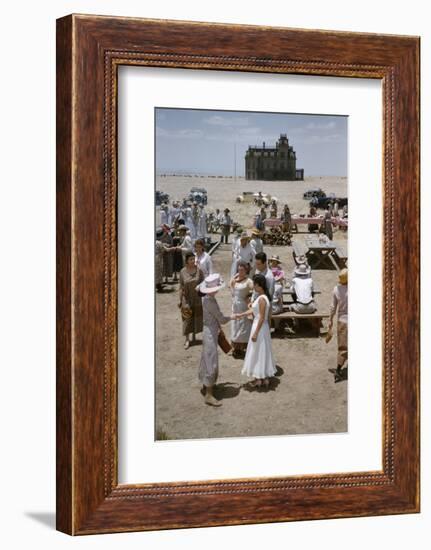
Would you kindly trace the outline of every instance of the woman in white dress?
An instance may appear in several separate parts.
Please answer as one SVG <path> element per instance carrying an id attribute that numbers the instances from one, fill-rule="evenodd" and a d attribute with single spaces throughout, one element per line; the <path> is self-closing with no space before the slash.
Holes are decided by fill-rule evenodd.
<path id="1" fill-rule="evenodd" d="M 186 207 L 183 211 L 183 216 L 185 225 L 189 231 L 191 239 L 194 240 L 196 237 L 195 229 L 192 216 L 192 210 L 190 207 Z"/>
<path id="2" fill-rule="evenodd" d="M 204 206 L 203 204 L 199 204 L 199 219 L 197 237 L 201 239 L 206 239 L 207 237 L 207 215 L 205 211 Z"/>
<path id="3" fill-rule="evenodd" d="M 232 314 L 242 313 L 248 310 L 249 299 L 253 290 L 253 282 L 248 276 L 248 268 L 247 264 L 239 261 L 236 275 L 231 279 L 230 286 L 232 297 Z M 252 323 L 248 316 L 232 321 L 231 328 L 231 340 L 233 348 L 233 358 L 243 357 L 249 340 Z"/>
<path id="4" fill-rule="evenodd" d="M 162 204 L 160 207 L 160 225 L 162 226 L 169 223 L 169 209 L 167 204 L 166 203 L 162 203 Z"/>
<path id="5" fill-rule="evenodd" d="M 269 387 L 269 379 L 276 374 L 276 365 L 273 357 L 271 340 L 269 322 L 269 317 L 271 309 L 271 304 L 265 278 L 262 274 L 258 274 L 253 277 L 254 289 L 257 294 L 257 298 L 252 304 L 251 308 L 245 312 L 234 316 L 237 319 L 253 314 L 254 318 L 244 363 L 242 373 L 252 378 L 250 385 L 254 387 Z"/>
<path id="6" fill-rule="evenodd" d="M 211 256 L 205 251 L 204 246 L 204 241 L 201 239 L 197 239 L 195 242 L 195 264 L 202 272 L 205 277 L 213 273 L 213 265 Z"/>

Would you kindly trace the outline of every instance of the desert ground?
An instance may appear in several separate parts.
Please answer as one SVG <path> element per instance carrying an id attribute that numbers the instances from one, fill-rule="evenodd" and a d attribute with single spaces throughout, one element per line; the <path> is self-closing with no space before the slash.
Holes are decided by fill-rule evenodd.
<path id="1" fill-rule="evenodd" d="M 156 295 L 156 439 L 174 439 L 330 433 L 347 431 L 347 379 L 335 384 L 330 370 L 336 367 L 337 350 L 335 337 L 327 344 L 325 340 L 326 326 L 322 327 L 320 338 L 302 330 L 296 335 L 284 334 L 272 336 L 273 352 L 279 370 L 269 390 L 250 390 L 245 376 L 241 375 L 243 360 L 235 359 L 219 350 L 219 378 L 215 395 L 223 404 L 218 408 L 205 405 L 200 390 L 201 386 L 197 377 L 202 345 L 200 334 L 196 344 L 184 351 L 178 300 L 178 284 L 166 284 L 163 292 Z M 340 196 L 347 196 L 347 182 L 345 178 L 307 178 L 302 182 L 263 182 L 229 178 L 171 177 L 157 177 L 156 188 L 169 193 L 171 199 L 182 199 L 193 186 L 204 187 L 208 190 L 207 211 L 229 207 L 233 219 L 250 229 L 256 208 L 253 204 L 237 204 L 234 199 L 243 191 L 260 191 L 277 196 L 280 205 L 288 203 L 293 214 L 308 213 L 308 202 L 301 197 L 305 189 L 321 186 L 327 194 L 332 192 Z M 313 269 L 313 280 L 322 293 L 315 298 L 319 310 L 328 314 L 332 290 L 337 282 L 338 271 L 334 269 Z M 219 246 L 212 256 L 215 269 L 228 281 L 231 263 L 231 246 L 224 244 Z M 289 281 L 294 269 L 294 263 L 291 246 L 265 246 L 267 255 L 278 254 L 283 262 L 283 268 Z M 216 295 L 222 311 L 226 314 L 230 313 L 231 306 L 229 289 L 225 288 Z M 347 232 L 334 230 L 334 242 L 347 244 Z M 304 241 L 306 233 L 294 234 L 293 240 Z M 230 334 L 229 324 L 223 327 L 228 338 Z M 211 235 L 213 241 L 219 240 L 219 234 Z"/>

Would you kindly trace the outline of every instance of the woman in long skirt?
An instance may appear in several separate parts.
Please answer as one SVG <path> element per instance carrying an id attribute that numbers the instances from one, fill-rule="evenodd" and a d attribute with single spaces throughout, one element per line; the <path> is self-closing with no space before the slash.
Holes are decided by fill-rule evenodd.
<path id="1" fill-rule="evenodd" d="M 233 318 L 226 316 L 221 312 L 215 297 L 216 293 L 225 286 L 219 274 L 215 273 L 206 278 L 197 288 L 202 297 L 203 319 L 203 345 L 201 359 L 199 369 L 199 379 L 203 386 L 205 397 L 205 403 L 214 406 L 221 406 L 220 402 L 216 400 L 213 394 L 213 390 L 218 377 L 218 337 L 221 329 L 221 325 L 226 323 Z"/>
<path id="2" fill-rule="evenodd" d="M 183 326 L 183 334 L 185 338 L 184 344 L 184 348 L 188 349 L 190 345 L 189 335 L 192 334 L 192 341 L 195 342 L 196 338 L 196 334 L 202 332 L 203 323 L 202 316 L 202 302 L 196 288 L 204 279 L 203 274 L 195 264 L 193 253 L 190 252 L 185 255 L 185 266 L 180 273 L 179 303 L 178 305 L 181 310 Z"/>
<path id="3" fill-rule="evenodd" d="M 256 387 L 262 386 L 269 387 L 269 379 L 276 374 L 276 368 L 273 356 L 269 323 L 269 319 L 271 308 L 271 304 L 265 278 L 262 274 L 258 274 L 253 277 L 254 289 L 257 294 L 257 296 L 250 309 L 245 312 L 234 316 L 238 319 L 253 314 L 254 318 L 242 372 L 251 378 L 251 386 Z"/>
<path id="4" fill-rule="evenodd" d="M 248 276 L 248 265 L 244 262 L 239 262 L 237 268 L 237 273 L 232 279 L 230 285 L 232 296 L 232 314 L 242 313 L 248 310 L 249 301 L 253 288 L 252 280 Z M 249 340 L 252 323 L 248 316 L 232 321 L 231 328 L 231 339 L 233 347 L 233 358 L 243 357 Z"/>
<path id="5" fill-rule="evenodd" d="M 164 282 L 167 283 L 169 278 L 171 278 L 173 274 L 173 261 L 174 253 L 165 253 L 163 257 L 163 272 Z M 163 234 L 160 240 L 164 244 L 169 248 L 173 247 L 173 239 L 169 225 L 165 224 L 162 226 Z"/>

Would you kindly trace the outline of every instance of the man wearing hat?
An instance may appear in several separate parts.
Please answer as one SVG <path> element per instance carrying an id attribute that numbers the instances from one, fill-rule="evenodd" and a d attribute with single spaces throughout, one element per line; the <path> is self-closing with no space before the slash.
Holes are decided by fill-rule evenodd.
<path id="1" fill-rule="evenodd" d="M 215 385 L 218 377 L 219 366 L 218 361 L 218 341 L 221 325 L 225 324 L 233 318 L 232 316 L 225 316 L 221 311 L 215 297 L 216 293 L 223 288 L 225 284 L 217 272 L 206 277 L 203 282 L 198 285 L 195 289 L 202 295 L 203 321 L 203 344 L 198 377 L 203 386 L 205 398 L 205 403 L 212 406 L 221 406 L 221 402 L 217 401 L 214 396 L 213 391 Z"/>
<path id="2" fill-rule="evenodd" d="M 263 243 L 260 237 L 261 233 L 259 229 L 255 228 L 253 228 L 251 232 L 252 237 L 250 243 L 251 245 L 254 249 L 256 254 L 263 252 Z"/>
<path id="3" fill-rule="evenodd" d="M 230 209 L 226 208 L 223 215 L 221 219 L 221 240 L 222 244 L 224 238 L 227 245 L 230 233 L 232 222 L 232 220 L 230 216 Z"/>
<path id="4" fill-rule="evenodd" d="M 299 314 L 306 314 L 313 313 L 317 310 L 313 297 L 313 281 L 310 275 L 309 269 L 305 264 L 301 263 L 296 268 L 294 272 L 294 277 L 292 280 L 292 286 L 294 293 L 293 295 L 295 302 L 289 309 Z"/>
<path id="5" fill-rule="evenodd" d="M 332 298 L 332 303 L 330 309 L 329 334 L 332 332 L 333 319 L 337 311 L 337 344 L 338 348 L 337 361 L 337 366 L 334 378 L 334 382 L 338 382 L 343 379 L 342 369 L 348 357 L 348 271 L 346 267 L 340 271 L 338 278 L 339 282 L 334 288 Z"/>
<path id="6" fill-rule="evenodd" d="M 239 237 L 239 243 L 236 247 L 233 254 L 233 258 L 231 270 L 231 277 L 235 276 L 237 269 L 238 263 L 242 261 L 243 262 L 249 265 L 250 273 L 254 272 L 255 262 L 255 257 L 256 253 L 250 243 L 250 240 L 247 232 L 243 231 Z"/>

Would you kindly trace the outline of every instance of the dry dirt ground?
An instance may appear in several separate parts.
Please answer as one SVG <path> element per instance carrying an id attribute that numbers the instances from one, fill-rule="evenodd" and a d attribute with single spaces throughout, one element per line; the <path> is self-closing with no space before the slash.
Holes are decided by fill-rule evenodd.
<path id="1" fill-rule="evenodd" d="M 278 368 L 278 374 L 268 391 L 250 391 L 247 387 L 247 378 L 241 374 L 243 361 L 219 351 L 219 363 L 220 371 L 216 396 L 223 404 L 217 408 L 204 405 L 197 376 L 202 346 L 199 334 L 197 344 L 184 351 L 178 300 L 178 284 L 167 284 L 164 292 L 156 295 L 156 439 L 176 439 L 347 432 L 347 380 L 334 384 L 333 376 L 328 370 L 336 367 L 336 337 L 327 345 L 324 337 L 326 327 L 322 327 L 320 338 L 303 331 L 294 337 L 286 335 L 272 337 L 273 351 Z M 301 198 L 305 188 L 321 186 L 327 192 L 346 195 L 346 180 L 339 178 L 310 178 L 303 182 L 246 182 L 240 179 L 236 186 L 231 178 L 164 178 L 157 181 L 157 188 L 167 192 L 174 198 L 184 197 L 192 186 L 202 186 L 208 189 L 208 209 L 230 207 L 234 219 L 249 227 L 255 210 L 252 205 L 236 205 L 235 198 L 241 190 L 268 192 L 278 197 L 281 203 L 288 202 L 293 213 L 306 213 L 308 203 Z M 316 299 L 319 311 L 328 312 L 332 290 L 337 281 L 337 269 L 314 269 L 313 276 L 315 284 L 322 292 Z M 214 268 L 228 280 L 231 262 L 231 246 L 222 244 L 213 255 Z M 278 254 L 282 260 L 284 269 L 290 279 L 294 266 L 291 247 L 268 247 L 264 248 L 268 255 Z M 216 295 L 223 313 L 230 314 L 230 292 L 226 288 Z M 333 241 L 346 243 L 347 233 L 336 230 Z M 306 235 L 300 232 L 293 238 L 302 242 Z M 225 333 L 230 336 L 229 325 L 225 325 Z M 212 235 L 213 240 L 218 240 L 218 235 Z"/>

